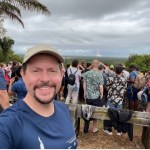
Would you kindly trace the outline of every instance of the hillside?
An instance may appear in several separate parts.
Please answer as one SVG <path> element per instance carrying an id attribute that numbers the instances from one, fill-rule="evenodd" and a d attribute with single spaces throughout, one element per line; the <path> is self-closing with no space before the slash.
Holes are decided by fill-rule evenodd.
<path id="1" fill-rule="evenodd" d="M 72 60 L 75 59 L 79 60 L 79 62 L 83 61 L 84 60 L 87 62 L 92 62 L 92 60 L 97 59 L 102 62 L 105 63 L 107 63 L 109 66 L 111 64 L 116 65 L 120 63 L 123 64 L 127 61 L 127 58 L 122 58 L 108 57 L 88 57 L 84 56 L 86 57 L 82 56 L 66 56 L 65 59 L 65 64 L 71 64 Z"/>

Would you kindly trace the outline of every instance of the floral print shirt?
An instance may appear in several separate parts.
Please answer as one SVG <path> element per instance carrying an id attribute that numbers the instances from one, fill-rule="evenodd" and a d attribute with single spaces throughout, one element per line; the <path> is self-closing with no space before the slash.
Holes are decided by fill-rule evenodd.
<path id="1" fill-rule="evenodd" d="M 109 77 L 106 84 L 108 91 L 108 97 L 107 95 L 108 101 L 109 101 L 113 104 L 120 105 L 122 105 L 124 97 L 124 95 L 127 89 L 127 82 L 126 80 L 123 76 L 119 75 L 121 76 L 116 75 L 115 77 Z"/>
<path id="2" fill-rule="evenodd" d="M 104 84 L 103 75 L 97 70 L 90 70 L 83 74 L 83 77 L 86 83 L 86 95 L 88 99 L 95 99 L 99 97 L 100 95 L 100 85 L 103 85 Z"/>

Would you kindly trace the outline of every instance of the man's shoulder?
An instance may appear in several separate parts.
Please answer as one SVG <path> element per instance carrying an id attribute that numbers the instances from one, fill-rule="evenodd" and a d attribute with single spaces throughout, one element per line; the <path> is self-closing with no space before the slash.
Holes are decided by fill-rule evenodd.
<path id="1" fill-rule="evenodd" d="M 121 71 L 124 73 L 122 74 L 129 76 L 129 72 L 126 70 Z"/>
<path id="2" fill-rule="evenodd" d="M 67 72 L 75 74 L 73 73 L 76 71 L 77 71 L 79 70 L 75 67 L 69 67 L 67 70 Z"/>
<path id="3" fill-rule="evenodd" d="M 85 71 L 87 72 L 83 73 L 83 77 L 91 76 L 93 74 L 93 70 L 88 70 L 90 71 Z"/>
<path id="4" fill-rule="evenodd" d="M 23 118 L 22 117 L 21 113 L 22 115 L 21 109 L 16 105 L 14 104 L 8 108 L 1 113 L 0 116 L 0 123 L 5 124 L 7 124 L 9 126 L 15 126 L 13 125 L 17 123 L 17 120 L 19 120 L 19 118 Z"/>

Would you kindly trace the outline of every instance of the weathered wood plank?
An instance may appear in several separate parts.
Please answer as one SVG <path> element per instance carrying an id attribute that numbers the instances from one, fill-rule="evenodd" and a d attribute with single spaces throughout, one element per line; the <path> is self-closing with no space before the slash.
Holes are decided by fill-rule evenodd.
<path id="1" fill-rule="evenodd" d="M 138 125 L 145 126 L 150 126 L 150 113 L 146 112 L 142 112 L 134 111 L 132 117 L 128 122 Z M 107 115 L 108 109 L 109 108 L 100 107 L 96 107 L 94 112 L 92 116 L 92 118 L 103 120 L 109 120 L 108 113 Z M 77 108 L 77 117 L 81 117 L 81 106 L 82 105 L 78 104 L 75 106 L 76 105 L 72 106 Z M 70 105 L 72 105 L 71 103 Z"/>

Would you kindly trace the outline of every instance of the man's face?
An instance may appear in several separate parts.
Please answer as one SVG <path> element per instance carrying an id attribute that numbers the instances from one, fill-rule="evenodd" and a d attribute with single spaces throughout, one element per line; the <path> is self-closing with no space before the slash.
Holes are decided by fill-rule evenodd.
<path id="1" fill-rule="evenodd" d="M 61 85 L 62 78 L 64 73 L 62 72 L 64 71 L 60 70 L 59 64 L 57 60 L 54 57 L 47 54 L 41 54 L 39 55 L 34 56 L 29 60 L 25 73 L 23 70 L 22 75 L 22 76 L 26 86 L 28 93 L 32 97 L 38 101 L 40 103 L 44 104 L 48 104 L 53 101 L 55 95 L 58 91 Z"/>

